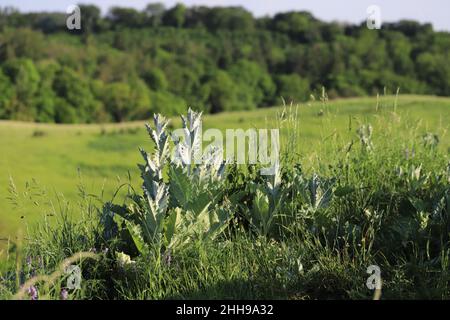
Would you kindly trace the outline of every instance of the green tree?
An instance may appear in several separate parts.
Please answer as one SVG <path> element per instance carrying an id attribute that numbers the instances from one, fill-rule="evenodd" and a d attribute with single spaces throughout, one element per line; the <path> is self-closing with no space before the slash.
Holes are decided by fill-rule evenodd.
<path id="1" fill-rule="evenodd" d="M 230 74 L 238 84 L 240 100 L 247 104 L 246 99 L 247 95 L 249 98 L 248 104 L 253 105 L 253 107 L 266 106 L 272 103 L 275 97 L 276 87 L 267 71 L 254 62 L 246 60 L 240 60 L 230 68 Z"/>
<path id="2" fill-rule="evenodd" d="M 56 95 L 53 89 L 53 84 L 56 74 L 60 68 L 60 65 L 52 61 L 41 61 L 37 66 L 39 72 L 41 76 L 41 80 L 39 84 L 39 94 L 36 98 L 36 102 L 35 102 L 37 113 L 36 117 L 36 121 L 41 122 L 56 122 L 56 115 L 55 111 L 56 105 Z"/>
<path id="3" fill-rule="evenodd" d="M 113 27 L 113 28 L 120 27 L 128 27 L 135 28 L 140 27 L 144 24 L 145 16 L 143 13 L 131 8 L 116 7 L 112 7 L 109 12 L 107 17 Z"/>
<path id="4" fill-rule="evenodd" d="M 153 112 L 152 106 L 152 102 L 150 92 L 147 87 L 144 81 L 138 78 L 135 78 L 130 80 L 131 87 L 130 98 L 128 102 L 131 106 L 128 119 L 131 120 L 146 119 L 150 118 Z"/>
<path id="5" fill-rule="evenodd" d="M 156 27 L 161 25 L 162 23 L 162 19 L 165 11 L 165 7 L 163 3 L 158 2 L 156 3 L 150 3 L 145 7 L 144 12 L 148 21 L 151 26 Z"/>
<path id="6" fill-rule="evenodd" d="M 223 29 L 230 30 L 249 31 L 254 28 L 254 20 L 252 14 L 243 8 L 241 7 L 216 7 L 208 10 L 205 14 L 203 18 L 204 25 L 210 30 L 216 30 Z"/>
<path id="7" fill-rule="evenodd" d="M 89 33 L 98 31 L 100 27 L 101 21 L 101 12 L 99 8 L 97 6 L 93 5 L 79 5 L 80 10 L 81 14 L 81 23 L 82 31 L 85 32 Z"/>
<path id="8" fill-rule="evenodd" d="M 209 111 L 213 113 L 238 109 L 242 101 L 237 101 L 236 93 L 237 89 L 235 83 L 231 77 L 224 71 L 219 70 L 214 73 L 208 80 L 207 89 L 209 93 L 208 96 Z"/>
<path id="9" fill-rule="evenodd" d="M 75 110 L 75 116 L 70 116 L 71 122 L 89 122 L 94 121 L 93 115 L 96 111 L 95 108 L 97 104 L 95 103 L 93 94 L 90 89 L 89 82 L 73 70 L 63 66 L 55 75 L 55 80 L 53 84 L 53 89 L 58 97 L 66 101 L 64 105 L 66 109 L 70 107 Z M 57 103 L 56 108 L 61 108 Z M 60 119 L 65 119 L 65 117 L 60 117 Z"/>
<path id="10" fill-rule="evenodd" d="M 387 45 L 389 56 L 393 63 L 394 71 L 400 74 L 407 75 L 414 73 L 414 64 L 411 57 L 413 46 L 409 39 L 401 33 L 393 31 L 386 36 L 388 40 Z"/>
<path id="11" fill-rule="evenodd" d="M 130 110 L 131 106 L 129 102 L 131 95 L 131 87 L 126 83 L 115 82 L 106 86 L 105 91 L 103 97 L 105 105 L 107 109 L 112 115 L 115 121 L 121 122 L 125 120 Z"/>
<path id="12" fill-rule="evenodd" d="M 59 97 L 58 96 L 55 100 L 55 122 L 60 123 L 74 123 L 79 122 L 79 117 L 75 108 L 64 99 Z"/>
<path id="13" fill-rule="evenodd" d="M 179 3 L 172 8 L 166 11 L 163 17 L 163 21 L 164 25 L 180 28 L 183 26 L 186 18 L 186 13 L 187 9 L 186 8 L 183 4 Z"/>
<path id="14" fill-rule="evenodd" d="M 152 68 L 149 70 L 145 71 L 144 75 L 143 73 L 143 78 L 146 82 L 148 86 L 152 89 L 156 91 L 162 90 L 166 90 L 168 86 L 168 83 L 166 77 L 164 73 L 161 69 L 157 68 Z"/>
<path id="15" fill-rule="evenodd" d="M 0 118 L 3 119 L 7 119 L 11 118 L 12 109 L 13 98 L 15 95 L 15 91 L 13 86 L 10 80 L 0 69 Z"/>
<path id="16" fill-rule="evenodd" d="M 427 83 L 429 87 L 429 93 L 434 91 L 441 95 L 450 95 L 450 67 L 448 63 L 450 56 L 448 52 L 444 54 L 435 54 L 427 52 L 420 54 L 417 58 L 417 71 L 421 79 Z"/>
<path id="17" fill-rule="evenodd" d="M 176 116 L 185 112 L 187 108 L 187 104 L 182 98 L 175 95 L 167 91 L 157 91 L 151 93 L 152 113 L 160 113 L 169 115 Z"/>
<path id="18" fill-rule="evenodd" d="M 275 31 L 287 34 L 292 38 L 302 43 L 307 42 L 307 43 L 320 41 L 321 39 L 320 29 L 319 28 L 320 24 L 310 13 L 306 12 L 288 12 L 286 13 L 282 13 L 276 14 L 274 18 L 273 17 L 272 27 Z"/>
<path id="19" fill-rule="evenodd" d="M 303 78 L 296 74 L 290 74 L 286 75 L 281 75 L 276 77 L 277 91 L 277 96 L 282 98 L 287 102 L 285 103 L 306 101 L 310 95 L 310 85 L 308 80 Z"/>
<path id="20" fill-rule="evenodd" d="M 45 40 L 42 33 L 26 28 L 19 28 L 15 29 L 7 29 L 0 34 L 0 61 L 5 61 L 16 58 L 28 58 L 34 60 L 40 59 L 44 54 L 44 46 Z"/>
<path id="21" fill-rule="evenodd" d="M 15 87 L 15 99 L 13 104 L 11 107 L 11 116 L 20 120 L 35 120 L 36 116 L 35 101 L 35 96 L 37 95 L 40 81 L 40 76 L 33 61 L 29 59 L 13 59 L 4 64 L 3 69 L 5 73 L 9 76 Z"/>

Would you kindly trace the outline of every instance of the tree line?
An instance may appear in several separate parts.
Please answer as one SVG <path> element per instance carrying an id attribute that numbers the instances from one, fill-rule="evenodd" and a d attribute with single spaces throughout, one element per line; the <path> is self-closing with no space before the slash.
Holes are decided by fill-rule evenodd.
<path id="1" fill-rule="evenodd" d="M 0 118 L 45 122 L 65 123 L 123 121 L 145 119 L 155 112 L 170 114 L 180 114 L 189 106 L 211 113 L 234 110 L 245 110 L 281 104 L 281 100 L 299 102 L 306 101 L 326 88 L 329 98 L 372 95 L 385 89 L 394 92 L 399 86 L 402 93 L 450 95 L 450 33 L 434 31 L 431 25 L 407 20 L 386 24 L 379 30 L 369 30 L 363 22 L 359 25 L 320 21 L 308 12 L 287 12 L 268 17 L 256 18 L 242 7 L 186 7 L 180 3 L 168 9 L 159 3 L 151 3 L 142 10 L 119 7 L 112 7 L 105 16 L 97 6 L 80 4 L 82 30 L 66 30 L 66 13 L 22 13 L 12 8 L 0 8 Z"/>

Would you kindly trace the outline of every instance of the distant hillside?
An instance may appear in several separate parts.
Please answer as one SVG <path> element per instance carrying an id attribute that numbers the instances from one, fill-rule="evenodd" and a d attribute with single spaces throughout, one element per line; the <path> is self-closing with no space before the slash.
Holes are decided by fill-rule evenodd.
<path id="1" fill-rule="evenodd" d="M 126 8 L 111 8 L 107 16 L 102 16 L 96 6 L 80 6 L 82 31 L 70 31 L 66 29 L 66 15 L 62 13 L 21 13 L 9 8 L 0 9 L 0 119 L 67 123 L 118 122 L 148 118 L 152 113 L 178 114 L 189 106 L 211 113 L 235 110 L 246 110 L 279 104 L 282 96 L 286 101 L 303 101 L 310 98 L 311 92 L 318 100 L 324 86 L 329 98 L 371 95 L 386 90 L 392 94 L 399 86 L 402 93 L 430 94 L 450 96 L 450 33 L 435 32 L 429 24 L 406 21 L 386 25 L 380 30 L 368 30 L 365 25 L 344 25 L 320 21 L 307 12 L 291 12 L 278 14 L 271 18 L 255 18 L 241 7 L 218 8 L 177 6 L 167 9 L 159 4 L 152 4 L 142 11 Z"/>

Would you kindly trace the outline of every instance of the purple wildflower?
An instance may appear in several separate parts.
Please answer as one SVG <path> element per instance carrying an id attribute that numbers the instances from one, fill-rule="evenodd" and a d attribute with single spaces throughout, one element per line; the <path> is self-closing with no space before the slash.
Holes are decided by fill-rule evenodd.
<path id="1" fill-rule="evenodd" d="M 164 255 L 164 261 L 166 265 L 170 267 L 172 259 L 171 252 L 169 249 Z"/>
<path id="2" fill-rule="evenodd" d="M 31 300 L 38 300 L 38 291 L 36 287 L 34 286 L 30 286 L 27 290 L 28 295 L 30 296 Z"/>
<path id="3" fill-rule="evenodd" d="M 67 289 L 63 288 L 60 293 L 60 299 L 63 300 L 67 300 L 68 298 L 69 293 L 68 293 Z"/>

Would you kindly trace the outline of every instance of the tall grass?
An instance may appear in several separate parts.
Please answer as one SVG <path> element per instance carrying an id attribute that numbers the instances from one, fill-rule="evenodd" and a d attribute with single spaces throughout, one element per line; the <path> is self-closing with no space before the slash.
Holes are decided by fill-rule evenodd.
<path id="1" fill-rule="evenodd" d="M 227 299 L 371 299 L 374 293 L 365 286 L 369 265 L 378 265 L 382 273 L 382 299 L 450 299 L 450 241 L 450 166 L 448 155 L 439 148 L 439 140 L 432 135 L 422 134 L 418 123 L 397 112 L 396 102 L 391 107 L 383 100 L 377 106 L 377 116 L 370 121 L 358 120 L 349 115 L 346 135 L 336 131 L 324 136 L 317 144 L 317 151 L 306 155 L 300 148 L 302 120 L 296 107 L 287 106 L 279 112 L 276 122 L 283 132 L 282 155 L 279 190 L 282 195 L 280 207 L 273 211 L 274 219 L 264 233 L 254 226 L 248 210 L 256 214 L 262 210 L 258 203 L 262 203 L 255 186 L 267 182 L 258 173 L 257 166 L 232 166 L 228 168 L 224 193 L 227 198 L 239 191 L 240 197 L 232 219 L 220 235 L 214 239 L 193 237 L 187 245 L 175 250 L 164 250 L 149 243 L 149 250 L 137 251 L 129 234 L 123 231 L 110 238 L 104 238 L 106 226 L 99 220 L 104 201 L 89 194 L 80 186 L 80 203 L 74 208 L 63 201 L 52 209 L 59 222 L 53 225 L 45 221 L 29 233 L 15 264 L 2 268 L 1 298 L 11 298 L 32 276 L 52 274 L 64 260 L 80 251 L 96 252 L 100 259 L 78 262 L 84 275 L 80 290 L 69 290 L 69 299 Z M 68 277 L 62 274 L 52 285 L 36 284 L 43 298 L 58 299 Z M 333 126 L 333 111 L 323 98 L 324 115 L 319 116 L 324 126 Z M 82 211 L 81 219 L 72 219 L 72 210 Z M 130 188 L 129 196 L 136 196 L 138 192 Z"/>

